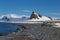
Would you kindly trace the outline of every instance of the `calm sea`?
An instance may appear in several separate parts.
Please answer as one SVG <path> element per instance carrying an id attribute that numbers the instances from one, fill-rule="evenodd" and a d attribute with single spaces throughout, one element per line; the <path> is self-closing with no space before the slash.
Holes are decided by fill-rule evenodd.
<path id="1" fill-rule="evenodd" d="M 16 29 L 21 27 L 20 26 L 11 24 L 0 24 L 0 35 L 7 35 L 8 33 L 18 30 Z"/>
<path id="2" fill-rule="evenodd" d="M 17 29 L 23 27 L 21 26 L 10 24 L 0 24 L 0 35 L 7 35 L 7 34 L 17 30 Z M 17 22 L 22 21 L 23 21 L 27 19 L 28 18 L 21 18 L 23 19 L 15 18 L 16 19 L 11 18 L 10 21 L 16 22 L 19 21 Z M 0 21 L 2 21 L 1 19 Z M 4 19 L 3 21 L 5 21 Z"/>

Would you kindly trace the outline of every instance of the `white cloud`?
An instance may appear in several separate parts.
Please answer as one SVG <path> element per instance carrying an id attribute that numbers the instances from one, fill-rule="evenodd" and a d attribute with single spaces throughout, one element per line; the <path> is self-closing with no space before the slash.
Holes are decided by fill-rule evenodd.
<path id="1" fill-rule="evenodd" d="M 23 12 L 32 12 L 29 10 L 20 10 Z"/>

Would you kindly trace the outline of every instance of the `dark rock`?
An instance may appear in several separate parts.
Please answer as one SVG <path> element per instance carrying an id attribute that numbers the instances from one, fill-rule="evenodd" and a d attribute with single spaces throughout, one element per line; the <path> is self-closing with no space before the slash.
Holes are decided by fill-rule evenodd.
<path id="1" fill-rule="evenodd" d="M 53 20 L 51 17 L 47 16 L 45 17 L 47 17 L 51 20 Z"/>
<path id="2" fill-rule="evenodd" d="M 30 17 L 30 19 L 34 19 L 32 18 L 37 19 L 35 18 L 40 19 L 37 17 L 43 17 L 41 15 L 33 11 Z"/>
<path id="3" fill-rule="evenodd" d="M 5 15 L 2 19 L 2 20 L 9 21 L 10 19 L 6 16 Z"/>

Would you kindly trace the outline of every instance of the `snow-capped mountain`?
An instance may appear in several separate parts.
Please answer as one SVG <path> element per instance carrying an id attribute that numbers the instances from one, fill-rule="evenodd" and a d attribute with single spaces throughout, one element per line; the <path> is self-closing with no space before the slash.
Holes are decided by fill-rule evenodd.
<path id="1" fill-rule="evenodd" d="M 28 17 L 28 16 L 23 15 L 19 16 L 21 15 L 12 14 L 8 14 L 6 15 L 2 15 L 0 18 L 3 18 L 5 16 L 9 18 L 17 18 Z"/>
<path id="2" fill-rule="evenodd" d="M 37 19 L 38 19 L 42 17 L 41 15 L 33 11 L 30 17 L 30 19 L 34 19 L 32 18 Z"/>
<path id="3" fill-rule="evenodd" d="M 31 15 L 29 20 L 27 21 L 42 21 L 53 20 L 51 17 L 46 16 L 42 16 L 39 14 L 33 11 Z"/>
<path id="4" fill-rule="evenodd" d="M 14 14 L 8 14 L 6 15 L 2 15 L 0 18 L 0 20 L 9 21 L 17 20 L 15 21 L 20 20 L 21 20 L 29 18 L 29 16 L 21 15 L 21 16 Z"/>
<path id="5" fill-rule="evenodd" d="M 9 14 L 1 16 L 0 19 L 5 20 L 9 20 L 7 21 L 14 20 L 18 20 L 16 21 L 20 20 L 18 21 L 22 20 L 26 21 L 24 20 L 29 21 L 43 21 L 54 20 L 52 18 L 47 16 L 43 16 L 39 14 L 34 11 L 33 11 L 30 17 L 28 16 L 23 15 L 21 16 L 14 14 Z"/>
<path id="6" fill-rule="evenodd" d="M 5 15 L 2 19 L 2 20 L 9 21 L 11 20 L 6 16 Z"/>

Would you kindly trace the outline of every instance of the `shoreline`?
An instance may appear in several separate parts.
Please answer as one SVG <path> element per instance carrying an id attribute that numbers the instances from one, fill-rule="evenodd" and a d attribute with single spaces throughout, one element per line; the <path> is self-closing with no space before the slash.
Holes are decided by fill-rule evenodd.
<path id="1" fill-rule="evenodd" d="M 10 39 L 13 39 L 13 40 L 19 40 L 19 37 L 21 40 L 22 34 L 25 37 L 24 39 L 27 38 L 29 40 L 28 38 L 33 39 L 33 40 L 38 39 L 40 40 L 40 38 L 43 40 L 45 39 L 48 39 L 49 40 L 49 39 L 53 39 L 54 40 L 54 39 L 57 39 L 57 37 L 58 37 L 58 39 L 60 39 L 59 37 L 59 33 L 60 33 L 60 28 L 58 28 L 57 26 L 56 27 L 55 26 L 40 26 L 40 24 L 37 25 L 31 25 L 31 24 L 30 25 L 27 25 L 28 28 L 27 29 L 20 29 L 20 30 L 18 30 L 18 32 L 13 32 L 5 36 L 0 36 L 0 40 L 10 40 Z M 53 36 L 56 34 L 56 37 Z M 26 35 L 28 35 L 27 37 Z M 48 36 L 50 36 L 48 37 Z M 42 38 L 42 37 L 44 37 Z M 29 27 L 28 26 L 29 26 Z M 57 33 L 57 34 L 56 33 Z M 24 35 L 25 35 L 25 36 Z M 58 35 L 58 36 L 57 36 Z M 47 37 L 47 38 L 46 38 Z M 51 37 L 51 38 L 50 37 Z M 15 39 L 16 38 L 16 39 Z"/>

